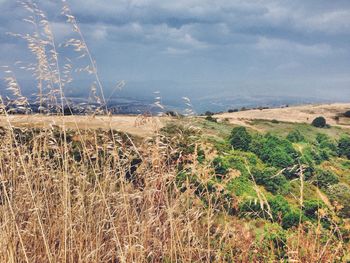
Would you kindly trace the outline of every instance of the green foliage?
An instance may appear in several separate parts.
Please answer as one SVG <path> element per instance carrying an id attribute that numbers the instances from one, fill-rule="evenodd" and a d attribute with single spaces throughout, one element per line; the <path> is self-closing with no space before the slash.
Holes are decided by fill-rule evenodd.
<path id="1" fill-rule="evenodd" d="M 290 206 L 288 202 L 283 196 L 279 195 L 276 196 L 268 199 L 269 206 L 270 204 L 271 211 L 274 221 L 281 221 L 281 220 L 283 217 L 285 215 L 291 211 L 291 210 Z"/>
<path id="2" fill-rule="evenodd" d="M 239 211 L 241 216 L 246 216 L 256 218 L 263 218 L 271 220 L 271 221 L 280 223 L 282 227 L 286 229 L 297 226 L 300 220 L 300 211 L 296 209 L 292 209 L 292 208 L 286 199 L 282 195 L 278 195 L 273 197 L 268 198 L 269 207 L 265 203 L 262 208 L 260 202 L 252 202 L 252 200 L 247 200 L 243 202 L 239 205 Z M 267 210 L 268 212 L 268 207 L 270 208 L 272 218 L 268 215 Z M 302 221 L 306 219 L 302 215 Z"/>
<path id="3" fill-rule="evenodd" d="M 300 131 L 296 129 L 296 130 L 291 131 L 287 136 L 287 139 L 291 142 L 296 143 L 300 142 L 305 141 L 305 137 L 303 135 Z"/>
<path id="4" fill-rule="evenodd" d="M 229 138 L 230 143 L 233 147 L 234 149 L 238 150 L 247 151 L 248 149 L 252 139 L 251 136 L 247 131 L 245 127 L 239 126 L 241 127 L 236 127 L 233 129 Z"/>
<path id="5" fill-rule="evenodd" d="M 232 193 L 236 196 L 256 196 L 256 193 L 254 189 L 253 183 L 248 178 L 243 176 L 239 176 L 230 180 L 227 185 L 227 190 Z"/>
<path id="6" fill-rule="evenodd" d="M 261 170 L 257 169 L 253 169 L 253 173 L 255 180 L 258 185 L 263 185 L 266 189 L 274 194 L 285 194 L 288 192 L 289 188 L 289 184 L 287 180 L 283 174 L 279 172 L 276 168 L 274 168 L 268 167 L 270 168 L 265 168 Z"/>
<path id="7" fill-rule="evenodd" d="M 338 214 L 345 218 L 349 218 L 350 216 L 350 189 L 349 185 L 343 183 L 339 183 L 331 186 L 327 189 L 327 192 L 328 196 L 332 202 L 342 206 Z"/>
<path id="8" fill-rule="evenodd" d="M 317 128 L 325 128 L 327 126 L 326 119 L 323 117 L 321 116 L 316 118 L 312 121 L 312 125 Z"/>
<path id="9" fill-rule="evenodd" d="M 321 188 L 323 188 L 325 189 L 332 185 L 337 184 L 339 181 L 338 177 L 332 172 L 330 171 L 325 170 L 317 169 L 315 173 L 315 175 L 313 179 L 313 184 Z"/>
<path id="10" fill-rule="evenodd" d="M 282 227 L 285 229 L 287 229 L 298 226 L 300 222 L 304 221 L 303 220 L 303 216 L 302 216 L 300 211 L 298 210 L 292 210 L 284 215 L 282 219 Z"/>
<path id="11" fill-rule="evenodd" d="M 234 169 L 240 171 L 243 177 L 244 176 L 250 178 L 249 169 L 253 167 L 260 169 L 265 166 L 263 164 L 255 154 L 247 152 L 235 151 L 231 151 L 225 156 L 216 157 L 213 161 L 213 166 L 215 170 L 216 174 L 226 175 L 229 169 Z"/>
<path id="12" fill-rule="evenodd" d="M 290 166 L 294 164 L 296 160 L 297 154 L 290 141 L 273 135 L 268 133 L 264 136 L 258 135 L 254 137 L 251 144 L 250 149 L 253 152 L 263 161 L 272 166 L 283 169 Z"/>
<path id="13" fill-rule="evenodd" d="M 321 133 L 317 133 L 316 136 L 316 141 L 319 148 L 323 149 L 328 148 L 329 150 L 336 151 L 337 149 L 337 147 L 335 143 L 327 134 Z"/>
<path id="14" fill-rule="evenodd" d="M 203 164 L 205 160 L 206 156 L 205 158 L 205 153 L 203 149 L 201 149 L 201 148 L 197 150 L 197 161 L 201 164 Z"/>
<path id="15" fill-rule="evenodd" d="M 263 241 L 267 247 L 273 246 L 277 253 L 277 257 L 280 259 L 284 258 L 286 253 L 286 249 L 287 237 L 286 231 L 279 225 L 276 223 L 269 223 L 264 226 L 263 235 Z"/>
<path id="16" fill-rule="evenodd" d="M 214 168 L 216 176 L 217 175 L 226 175 L 228 172 L 230 168 L 230 166 L 226 158 L 220 157 L 216 157 L 212 162 L 212 164 Z"/>
<path id="17" fill-rule="evenodd" d="M 331 158 L 329 157 L 336 156 L 337 154 L 337 146 L 333 140 L 327 135 L 322 133 L 318 133 L 316 136 L 316 145 L 318 149 L 318 154 L 320 162 L 319 163 L 325 160 L 329 160 Z"/>
<path id="18" fill-rule="evenodd" d="M 339 141 L 338 146 L 338 152 L 339 156 L 344 156 L 349 159 L 350 159 L 350 137 L 348 136 L 342 136 Z"/>
<path id="19" fill-rule="evenodd" d="M 316 221 L 318 217 L 318 210 L 323 208 L 325 207 L 324 203 L 320 200 L 314 199 L 310 199 L 312 200 L 308 200 L 304 201 L 303 206 L 303 210 L 304 214 L 307 218 L 311 220 Z"/>

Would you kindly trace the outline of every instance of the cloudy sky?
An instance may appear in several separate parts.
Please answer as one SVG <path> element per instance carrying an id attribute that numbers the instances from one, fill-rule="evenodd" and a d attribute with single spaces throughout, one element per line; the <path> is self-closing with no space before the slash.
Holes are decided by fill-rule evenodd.
<path id="1" fill-rule="evenodd" d="M 350 1 L 346 0 L 275 0 L 241 0 L 178 0 L 174 1 L 162 0 L 67 0 L 80 25 L 96 61 L 103 80 L 107 83 L 124 79 L 131 87 L 138 86 L 150 90 L 161 90 L 170 94 L 187 93 L 193 96 L 232 96 L 240 92 L 280 94 L 314 96 L 337 100 L 350 96 Z M 21 19 L 27 15 L 15 0 L 0 0 L 0 64 L 7 65 L 24 57 L 25 49 L 23 43 L 6 35 L 7 31 L 23 33 L 24 28 Z M 69 30 L 60 16 L 60 6 L 57 0 L 37 0 L 38 5 L 44 9 L 52 23 L 58 40 L 64 37 Z"/>

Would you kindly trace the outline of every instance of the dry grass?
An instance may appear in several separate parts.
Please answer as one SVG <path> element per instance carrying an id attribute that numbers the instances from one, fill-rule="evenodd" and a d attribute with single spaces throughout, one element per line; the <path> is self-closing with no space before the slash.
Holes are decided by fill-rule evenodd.
<path id="1" fill-rule="evenodd" d="M 181 134 L 169 139 L 159 134 L 154 139 L 145 141 L 135 146 L 126 135 L 110 131 L 75 131 L 67 130 L 65 137 L 62 129 L 53 128 L 49 129 L 7 129 L 2 131 L 0 151 L 1 197 L 0 215 L 1 223 L 0 262 L 206 262 L 250 262 L 259 262 L 277 260 L 279 254 L 272 241 L 258 238 L 252 225 L 226 212 L 222 199 L 223 191 L 204 189 L 199 195 L 197 191 L 199 186 L 190 180 L 191 176 L 198 176 L 203 184 L 211 177 L 212 172 L 209 168 L 201 166 L 196 162 L 196 153 L 186 154 L 173 146 L 182 138 Z M 286 249 L 289 258 L 305 262 L 309 259 L 316 259 L 308 262 L 327 262 L 335 260 L 343 253 L 343 244 L 331 235 L 323 237 L 330 243 L 322 241 L 312 229 L 307 231 L 300 228 L 299 243 L 296 237 L 287 239 Z M 180 162 L 192 171 L 181 185 L 178 181 L 178 166 Z M 237 199 L 232 195 L 229 200 L 233 207 Z M 317 260 L 322 251 L 324 260 Z M 304 247 L 306 241 L 309 245 Z"/>
<path id="2" fill-rule="evenodd" d="M 339 104 L 308 105 L 285 107 L 287 108 L 277 108 L 257 110 L 252 110 L 242 111 L 231 113 L 225 113 L 214 116 L 220 119 L 228 119 L 232 123 L 240 125 L 249 126 L 249 122 L 253 120 L 275 120 L 283 122 L 306 123 L 311 123 L 315 118 L 320 116 L 324 116 L 329 124 L 334 126 L 338 126 L 346 128 L 350 128 L 349 118 L 341 118 L 337 121 L 335 117 L 344 113 L 350 109 L 350 104 L 346 103 L 342 104 L 338 103 Z"/>
<path id="3" fill-rule="evenodd" d="M 151 118 L 140 116 L 117 115 L 109 116 L 104 115 L 88 116 L 59 116 L 37 115 L 10 115 L 8 116 L 0 116 L 0 126 L 7 127 L 9 122 L 13 127 L 42 128 L 49 128 L 52 126 L 58 126 L 63 127 L 63 125 L 68 129 L 101 129 L 108 130 L 110 129 L 117 130 L 134 135 L 142 137 L 146 137 L 154 135 L 154 131 L 158 128 L 162 128 L 167 120 L 167 116 L 161 118 L 157 117 Z"/>

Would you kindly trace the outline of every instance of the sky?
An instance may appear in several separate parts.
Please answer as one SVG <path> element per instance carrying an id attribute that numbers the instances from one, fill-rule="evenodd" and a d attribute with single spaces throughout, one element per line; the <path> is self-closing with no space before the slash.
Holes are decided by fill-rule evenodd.
<path id="1" fill-rule="evenodd" d="M 98 66 L 102 80 L 107 84 L 123 80 L 128 84 L 123 88 L 143 94 L 159 90 L 166 96 L 173 97 L 186 95 L 197 98 L 226 98 L 247 94 L 256 96 L 263 95 L 281 95 L 316 97 L 332 100 L 345 100 L 350 97 L 350 1 L 346 0 L 281 0 L 277 1 L 269 0 L 219 0 L 213 1 L 203 0 L 67 0 L 79 24 Z M 7 35 L 6 32 L 23 32 L 26 28 L 21 21 L 27 14 L 15 0 L 0 0 L 0 65 L 12 65 L 16 61 L 26 57 L 27 50 L 22 42 Z M 42 0 L 35 2 L 48 14 L 58 42 L 63 39 L 71 32 L 60 15 L 60 1 Z"/>

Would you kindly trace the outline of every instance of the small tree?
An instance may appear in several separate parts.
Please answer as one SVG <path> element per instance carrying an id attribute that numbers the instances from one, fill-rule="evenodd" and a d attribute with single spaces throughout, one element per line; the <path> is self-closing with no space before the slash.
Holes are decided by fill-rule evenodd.
<path id="1" fill-rule="evenodd" d="M 249 149 L 249 146 L 252 140 L 251 136 L 247 131 L 245 127 L 239 126 L 241 127 L 237 127 L 232 130 L 229 140 L 231 145 L 236 149 L 246 151 Z"/>
<path id="2" fill-rule="evenodd" d="M 348 136 L 344 136 L 339 140 L 338 147 L 338 152 L 339 156 L 346 156 L 349 160 L 350 158 L 350 137 Z"/>
<path id="3" fill-rule="evenodd" d="M 350 118 L 350 110 L 349 110 L 344 113 L 344 117 Z"/>
<path id="4" fill-rule="evenodd" d="M 205 114 L 205 116 L 213 116 L 214 114 L 214 113 L 210 111 L 206 111 Z"/>
<path id="5" fill-rule="evenodd" d="M 320 128 L 325 128 L 327 124 L 326 121 L 327 120 L 323 117 L 321 116 L 316 118 L 312 121 L 312 125 L 315 127 Z"/>

